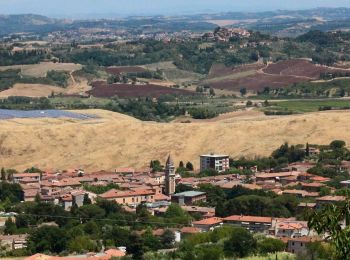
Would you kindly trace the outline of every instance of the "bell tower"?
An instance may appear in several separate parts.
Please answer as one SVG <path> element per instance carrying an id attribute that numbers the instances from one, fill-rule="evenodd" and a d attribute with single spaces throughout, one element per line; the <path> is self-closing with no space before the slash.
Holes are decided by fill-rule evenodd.
<path id="1" fill-rule="evenodd" d="M 175 168 L 174 163 L 171 157 L 171 155 L 169 155 L 167 161 L 166 160 L 165 175 L 165 194 L 169 196 L 170 195 L 175 193 Z"/>

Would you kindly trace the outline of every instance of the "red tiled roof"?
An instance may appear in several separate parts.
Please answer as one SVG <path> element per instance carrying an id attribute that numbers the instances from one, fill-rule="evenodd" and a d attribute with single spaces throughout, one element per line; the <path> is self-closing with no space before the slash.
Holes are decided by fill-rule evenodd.
<path id="1" fill-rule="evenodd" d="M 270 223 L 272 222 L 272 217 L 268 217 L 254 216 L 236 215 L 234 215 L 224 218 L 224 221 L 230 221 L 245 222 Z"/>
<path id="2" fill-rule="evenodd" d="M 105 193 L 101 194 L 100 197 L 108 199 L 125 197 L 140 196 L 150 195 L 154 195 L 154 191 L 148 190 L 136 190 L 120 191 L 115 189 L 111 189 Z"/>
<path id="3" fill-rule="evenodd" d="M 54 186 L 62 187 L 67 186 L 79 186 L 82 184 L 79 181 L 74 178 L 69 178 L 67 179 L 63 179 L 59 181 L 60 182 L 54 184 Z"/>
<path id="4" fill-rule="evenodd" d="M 61 198 L 62 201 L 72 201 L 73 199 L 71 194 L 65 194 L 67 195 L 63 195 Z"/>
<path id="5" fill-rule="evenodd" d="M 161 193 L 158 193 L 154 195 L 154 200 L 157 201 L 170 201 L 171 199 L 170 197 L 165 195 Z"/>
<path id="6" fill-rule="evenodd" d="M 127 168 L 118 168 L 114 171 L 117 173 L 134 173 L 135 171 L 135 169 L 130 167 L 125 167 Z"/>
<path id="7" fill-rule="evenodd" d="M 344 196 L 323 196 L 325 197 L 320 197 L 315 200 L 319 201 L 345 201 L 346 199 L 346 197 Z"/>
<path id="8" fill-rule="evenodd" d="M 301 229 L 306 226 L 305 225 L 301 223 L 278 223 L 278 227 L 279 229 L 290 230 L 297 230 Z"/>
<path id="9" fill-rule="evenodd" d="M 310 179 L 316 182 L 326 182 L 330 181 L 330 178 L 320 176 L 317 176 L 313 177 Z"/>
<path id="10" fill-rule="evenodd" d="M 194 234 L 199 233 L 202 231 L 198 228 L 194 227 L 185 227 L 181 228 L 180 232 L 182 233 L 189 234 Z"/>
<path id="11" fill-rule="evenodd" d="M 110 249 L 106 251 L 105 250 L 105 254 L 106 254 L 113 257 L 121 257 L 125 256 L 125 253 L 118 249 Z"/>
<path id="12" fill-rule="evenodd" d="M 296 194 L 300 195 L 299 194 L 304 196 L 306 192 L 307 191 L 302 190 L 298 190 L 295 189 L 291 190 L 285 190 L 281 193 L 286 194 Z"/>
<path id="13" fill-rule="evenodd" d="M 152 233 L 154 236 L 162 236 L 164 234 L 165 230 L 163 229 L 155 229 L 157 230 L 153 230 Z"/>
<path id="14" fill-rule="evenodd" d="M 325 184 L 317 182 L 313 182 L 311 183 L 302 183 L 300 184 L 304 187 L 314 187 L 316 188 L 325 186 Z"/>
<path id="15" fill-rule="evenodd" d="M 13 177 L 22 178 L 28 177 L 31 178 L 36 177 L 40 177 L 40 174 L 38 173 L 17 173 L 13 174 Z"/>
<path id="16" fill-rule="evenodd" d="M 223 219 L 221 218 L 216 217 L 212 217 L 212 218 L 203 219 L 198 221 L 194 221 L 193 224 L 198 225 L 213 225 L 217 224 L 222 223 Z"/>
<path id="17" fill-rule="evenodd" d="M 270 173 L 261 173 L 254 175 L 258 178 L 269 178 L 284 177 L 293 176 L 297 176 L 301 173 L 299 172 L 294 171 L 290 172 L 286 172 Z"/>

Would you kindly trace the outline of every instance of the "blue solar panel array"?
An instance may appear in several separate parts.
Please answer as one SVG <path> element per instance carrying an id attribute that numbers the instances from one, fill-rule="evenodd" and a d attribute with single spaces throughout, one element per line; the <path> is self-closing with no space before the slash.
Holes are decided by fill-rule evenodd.
<path id="1" fill-rule="evenodd" d="M 85 119 L 89 119 L 96 118 L 96 116 L 78 113 L 60 110 L 34 110 L 26 111 L 16 110 L 12 110 L 0 109 L 0 119 L 4 119 L 25 118 L 65 118 L 80 119 L 84 120 Z"/>

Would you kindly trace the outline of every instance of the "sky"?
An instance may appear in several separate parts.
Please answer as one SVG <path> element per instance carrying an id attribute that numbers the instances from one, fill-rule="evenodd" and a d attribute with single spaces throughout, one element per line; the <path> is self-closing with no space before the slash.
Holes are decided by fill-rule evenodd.
<path id="1" fill-rule="evenodd" d="M 32 13 L 45 15 L 53 17 L 63 17 L 72 18 L 92 14 L 113 14 L 122 16 L 135 15 L 154 15 L 161 14 L 166 15 L 177 14 L 188 14 L 208 12 L 246 11 L 252 12 L 266 11 L 282 9 L 299 10 L 320 7 L 350 7 L 350 0 L 0 0 L 0 14 L 15 14 Z"/>

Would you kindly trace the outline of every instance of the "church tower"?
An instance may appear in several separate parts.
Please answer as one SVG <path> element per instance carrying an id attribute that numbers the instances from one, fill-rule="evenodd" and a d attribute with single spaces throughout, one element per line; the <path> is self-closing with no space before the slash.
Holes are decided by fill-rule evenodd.
<path id="1" fill-rule="evenodd" d="M 166 160 L 165 175 L 165 194 L 169 196 L 175 193 L 175 185 L 176 187 L 175 180 L 175 168 L 174 163 L 171 157 L 171 155 L 169 155 L 167 161 Z"/>

